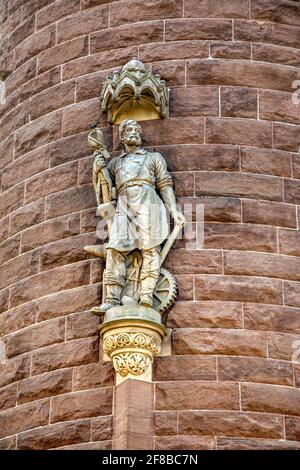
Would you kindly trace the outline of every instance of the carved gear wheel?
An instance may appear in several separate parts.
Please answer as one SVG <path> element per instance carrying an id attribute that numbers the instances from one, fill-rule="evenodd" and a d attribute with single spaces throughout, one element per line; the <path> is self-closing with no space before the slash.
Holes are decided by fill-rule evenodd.
<path id="1" fill-rule="evenodd" d="M 173 275 L 169 271 L 164 268 L 160 268 L 160 275 L 158 280 L 154 291 L 153 298 L 154 308 L 162 314 L 166 313 L 170 310 L 174 303 L 177 295 L 178 290 L 176 281 Z"/>

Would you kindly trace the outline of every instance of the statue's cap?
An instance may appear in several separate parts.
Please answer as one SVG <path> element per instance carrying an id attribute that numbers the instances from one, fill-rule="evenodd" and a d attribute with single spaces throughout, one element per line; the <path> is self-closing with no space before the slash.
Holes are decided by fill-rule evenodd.
<path id="1" fill-rule="evenodd" d="M 142 62 L 135 58 L 131 60 L 122 68 L 122 72 L 126 70 L 139 70 L 146 71 L 146 67 L 145 66 Z"/>

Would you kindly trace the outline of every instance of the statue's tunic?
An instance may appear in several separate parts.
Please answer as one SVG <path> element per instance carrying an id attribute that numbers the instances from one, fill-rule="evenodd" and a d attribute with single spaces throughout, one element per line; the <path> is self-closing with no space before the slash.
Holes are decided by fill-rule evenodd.
<path id="1" fill-rule="evenodd" d="M 116 211 L 110 233 L 110 238 L 107 248 L 112 248 L 122 252 L 128 252 L 135 249 L 146 250 L 161 244 L 168 237 L 168 225 L 166 209 L 157 192 L 161 190 L 168 185 L 172 185 L 172 180 L 167 168 L 166 161 L 159 152 L 149 152 L 143 149 L 138 149 L 135 154 L 128 154 L 124 152 L 118 157 L 112 159 L 108 165 L 108 169 L 117 190 L 118 196 Z"/>

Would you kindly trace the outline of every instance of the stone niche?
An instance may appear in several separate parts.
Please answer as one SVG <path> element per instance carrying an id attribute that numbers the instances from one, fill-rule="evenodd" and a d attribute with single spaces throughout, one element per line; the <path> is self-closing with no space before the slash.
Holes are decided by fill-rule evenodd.
<path id="1" fill-rule="evenodd" d="M 121 71 L 114 71 L 107 77 L 102 90 L 100 98 L 102 105 L 102 110 L 108 113 L 108 121 L 112 124 L 118 124 L 126 119 L 133 119 L 138 121 L 142 121 L 166 118 L 168 117 L 169 95 L 169 90 L 166 86 L 165 81 L 161 79 L 159 74 L 153 74 L 143 63 L 134 58 L 124 66 Z"/>

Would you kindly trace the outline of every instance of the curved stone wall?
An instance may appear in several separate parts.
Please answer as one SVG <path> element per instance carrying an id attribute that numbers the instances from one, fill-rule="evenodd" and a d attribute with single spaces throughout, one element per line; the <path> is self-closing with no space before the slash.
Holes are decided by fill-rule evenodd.
<path id="1" fill-rule="evenodd" d="M 0 159 L 1 181 L 0 208 L 0 333 L 2 337 L 0 368 L 0 449 L 46 449 L 51 448 L 108 449 L 112 444 L 112 407 L 114 384 L 112 365 L 102 360 L 97 337 L 98 319 L 87 312 L 101 297 L 101 266 L 83 253 L 83 246 L 96 242 L 95 199 L 91 183 L 92 158 L 86 141 L 90 123 L 99 120 L 111 150 L 118 150 L 117 128 L 107 126 L 105 116 L 99 115 L 99 94 L 106 74 L 135 57 L 152 66 L 170 86 L 170 118 L 143 123 L 145 145 L 153 146 L 165 155 L 173 172 L 177 195 L 182 203 L 205 205 L 205 235 L 204 250 L 190 250 L 182 240 L 165 263 L 179 279 L 180 297 L 167 322 L 173 333 L 173 354 L 155 360 L 155 448 L 160 449 L 300 449 L 300 424 L 300 252 L 299 214 L 300 194 L 300 104 L 292 101 L 293 83 L 300 78 L 300 6 L 298 1 L 269 0 L 119 0 L 0 0 L 0 77 L 6 84 L 6 103 L 0 107 Z"/>

